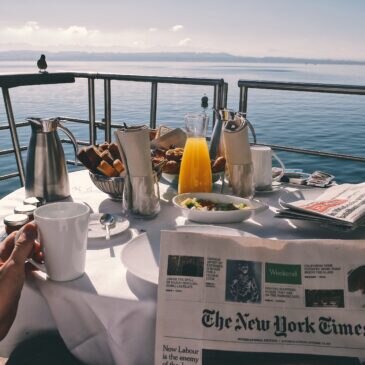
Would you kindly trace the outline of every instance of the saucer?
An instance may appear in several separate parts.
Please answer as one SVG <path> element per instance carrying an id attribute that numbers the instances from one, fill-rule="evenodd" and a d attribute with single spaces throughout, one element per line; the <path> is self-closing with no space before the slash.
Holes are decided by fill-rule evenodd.
<path id="1" fill-rule="evenodd" d="M 92 213 L 89 218 L 88 237 L 90 239 L 101 238 L 105 239 L 106 235 L 106 230 L 104 226 L 100 222 L 100 218 L 103 213 Z M 114 217 L 116 221 L 114 225 L 110 227 L 110 236 L 112 237 L 123 232 L 129 228 L 129 221 L 125 218 L 114 213 Z"/>
<path id="2" fill-rule="evenodd" d="M 266 194 L 269 193 L 273 193 L 282 189 L 282 184 L 279 182 L 273 182 L 271 188 L 272 189 L 267 189 L 259 190 L 255 189 L 255 194 L 259 194 L 262 193 Z"/>

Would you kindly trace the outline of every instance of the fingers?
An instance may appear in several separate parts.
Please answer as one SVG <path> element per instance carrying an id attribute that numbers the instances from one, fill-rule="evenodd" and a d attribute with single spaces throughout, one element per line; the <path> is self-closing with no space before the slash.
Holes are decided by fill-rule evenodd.
<path id="1" fill-rule="evenodd" d="M 16 232 L 13 232 L 10 234 L 1 242 L 0 247 L 0 261 L 5 262 L 9 257 L 13 250 L 14 246 L 14 241 L 16 234 Z"/>
<path id="2" fill-rule="evenodd" d="M 20 234 L 15 243 L 13 251 L 11 255 L 13 259 L 17 262 L 24 263 L 27 258 L 31 256 L 35 247 L 38 247 L 35 240 L 37 236 L 37 229 L 34 223 L 29 223 L 24 226 Z"/>

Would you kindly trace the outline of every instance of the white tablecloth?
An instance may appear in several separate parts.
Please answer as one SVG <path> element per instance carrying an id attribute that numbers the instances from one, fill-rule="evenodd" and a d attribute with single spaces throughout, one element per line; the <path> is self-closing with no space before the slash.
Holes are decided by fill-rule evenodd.
<path id="1" fill-rule="evenodd" d="M 145 230 L 152 244 L 159 245 L 160 231 L 164 229 L 174 229 L 176 225 L 184 224 L 186 219 L 180 216 L 180 211 L 172 206 L 171 199 L 176 191 L 161 182 L 161 211 L 155 219 L 145 220 L 130 217 L 130 229 L 113 237 L 109 242 L 102 239 L 89 239 L 86 263 L 86 273 L 82 278 L 66 283 L 57 283 L 46 280 L 39 274 L 34 274 L 28 278 L 20 300 L 18 314 L 14 324 L 6 339 L 0 343 L 0 356 L 6 356 L 20 340 L 38 331 L 57 328 L 71 351 L 86 364 L 149 364 L 153 363 L 155 320 L 157 286 L 141 279 L 128 272 L 121 261 L 121 253 L 127 243 L 141 230 Z M 336 238 L 361 239 L 365 237 L 364 230 L 360 230 L 350 233 L 340 233 L 310 224 L 297 227 L 290 221 L 272 218 L 278 206 L 279 191 L 260 195 L 256 197 L 269 205 L 269 209 L 245 222 L 227 225 L 262 237 L 275 239 L 316 238 Z M 86 202 L 96 212 L 122 213 L 121 203 L 113 201 L 93 185 L 85 170 L 69 174 L 73 200 Z M 4 216 L 13 212 L 14 207 L 20 204 L 24 198 L 24 189 L 19 189 L 0 200 L 1 221 Z"/>

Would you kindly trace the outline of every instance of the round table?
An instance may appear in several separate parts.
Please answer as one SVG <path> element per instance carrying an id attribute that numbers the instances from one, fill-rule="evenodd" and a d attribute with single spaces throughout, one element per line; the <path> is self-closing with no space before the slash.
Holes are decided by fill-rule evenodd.
<path id="1" fill-rule="evenodd" d="M 147 220 L 129 217 L 130 227 L 122 233 L 113 236 L 109 242 L 102 238 L 93 238 L 88 241 L 85 276 L 70 282 L 58 283 L 47 280 L 38 273 L 31 274 L 27 279 L 20 300 L 16 319 L 8 335 L 0 344 L 0 356 L 7 356 L 19 341 L 37 332 L 57 328 L 69 349 L 81 360 L 88 364 L 149 364 L 153 362 L 157 289 L 156 285 L 130 273 L 122 263 L 121 256 L 125 245 L 144 230 L 152 245 L 158 248 L 161 230 L 174 230 L 177 225 L 183 225 L 187 222 L 179 210 L 172 206 L 171 199 L 176 193 L 175 189 L 160 181 L 161 211 L 155 219 Z M 278 206 L 278 200 L 282 190 L 269 193 L 263 193 L 255 197 L 270 206 L 267 210 L 246 221 L 225 226 L 241 230 L 261 237 L 274 239 L 333 238 L 357 239 L 365 237 L 363 229 L 348 233 L 341 233 L 322 228 L 312 224 L 298 228 L 291 221 L 273 218 Z M 85 202 L 95 212 L 122 213 L 122 203 L 114 201 L 95 187 L 91 181 L 87 171 L 83 170 L 69 174 L 72 200 Z M 14 207 L 22 203 L 25 196 L 23 187 L 3 198 L 0 202 L 1 222 L 3 217 L 13 212 Z M 142 257 L 139 265 L 144 265 Z"/>

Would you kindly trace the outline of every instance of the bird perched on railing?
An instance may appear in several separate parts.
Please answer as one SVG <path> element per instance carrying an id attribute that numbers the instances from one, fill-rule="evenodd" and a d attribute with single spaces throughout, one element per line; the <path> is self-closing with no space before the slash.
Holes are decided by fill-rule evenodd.
<path id="1" fill-rule="evenodd" d="M 47 67 L 47 64 L 45 55 L 42 54 L 40 57 L 41 58 L 37 61 L 37 65 L 39 69 L 39 72 L 43 73 L 48 71 L 46 71 Z"/>

